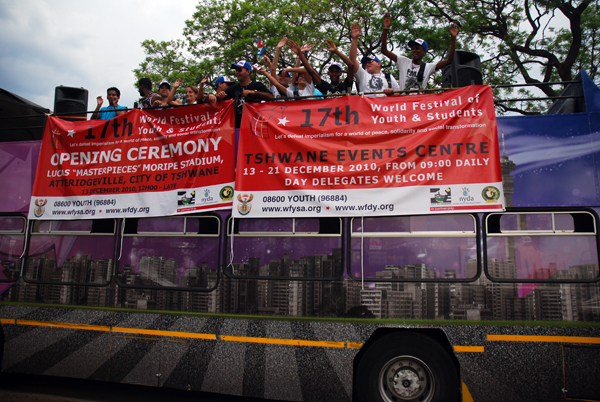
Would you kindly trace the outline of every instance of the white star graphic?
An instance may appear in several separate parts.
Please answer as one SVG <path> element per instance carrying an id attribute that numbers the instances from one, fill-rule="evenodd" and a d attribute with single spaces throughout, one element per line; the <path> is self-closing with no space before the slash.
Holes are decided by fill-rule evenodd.
<path id="1" fill-rule="evenodd" d="M 284 119 L 279 119 L 279 121 L 278 125 L 281 124 L 285 126 L 286 126 L 286 123 L 290 121 L 286 119 L 288 118 L 286 117 L 282 118 Z"/>
<path id="2" fill-rule="evenodd" d="M 68 130 L 67 136 L 68 135 L 69 137 L 73 137 L 75 132 L 74 130 Z"/>

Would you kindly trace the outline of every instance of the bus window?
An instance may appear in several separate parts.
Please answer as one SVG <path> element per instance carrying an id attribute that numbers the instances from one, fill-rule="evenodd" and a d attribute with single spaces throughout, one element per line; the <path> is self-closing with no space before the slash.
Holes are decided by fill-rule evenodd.
<path id="1" fill-rule="evenodd" d="M 228 244 L 224 251 L 226 258 L 225 275 L 234 278 L 254 278 L 292 280 L 331 280 L 339 278 L 343 274 L 342 259 L 342 222 L 340 218 L 275 218 L 273 219 L 234 219 L 233 237 L 231 233 L 231 220 L 229 221 Z"/>
<path id="2" fill-rule="evenodd" d="M 561 211 L 549 212 L 531 212 L 512 212 L 487 214 L 485 218 L 485 268 L 487 276 L 492 280 L 498 281 L 539 283 L 546 282 L 589 282 L 598 279 L 598 243 L 595 217 L 591 212 L 585 211 L 565 212 Z"/>
<path id="3" fill-rule="evenodd" d="M 208 291 L 217 287 L 220 249 L 220 219 L 215 215 L 203 215 L 201 216 L 186 216 L 127 219 L 125 225 L 117 282 L 121 286 L 126 288 L 197 291 Z M 143 293 L 137 296 L 143 297 Z"/>
<path id="4" fill-rule="evenodd" d="M 21 216 L 2 216 L 0 219 L 0 265 L 1 263 L 0 283 L 5 282 L 14 282 L 19 278 L 21 267 L 19 261 L 24 249 L 25 239 L 25 235 L 26 219 Z"/>
<path id="5" fill-rule="evenodd" d="M 409 281 L 413 282 L 440 281 L 472 281 L 479 276 L 478 246 L 478 221 L 475 216 L 466 214 L 354 218 L 351 223 L 349 275 L 355 279 L 373 281 Z"/>
<path id="6" fill-rule="evenodd" d="M 29 283 L 48 284 L 106 286 L 111 282 L 115 247 L 116 220 L 112 219 L 104 220 L 56 221 L 33 221 L 30 240 L 24 272 L 24 280 Z M 57 299 L 49 302 L 59 302 Z"/>

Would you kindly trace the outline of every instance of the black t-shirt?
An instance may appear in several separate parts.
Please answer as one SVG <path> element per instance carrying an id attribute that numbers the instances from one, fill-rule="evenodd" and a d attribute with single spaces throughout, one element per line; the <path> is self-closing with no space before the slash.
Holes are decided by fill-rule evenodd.
<path id="1" fill-rule="evenodd" d="M 238 97 L 238 102 L 236 106 L 235 113 L 235 127 L 239 128 L 241 124 L 243 106 L 246 101 L 255 102 L 255 101 L 259 102 L 263 99 L 260 97 L 255 95 L 251 95 L 245 98 L 241 96 L 242 92 L 246 90 L 263 92 L 270 93 L 269 89 L 263 84 L 255 81 L 251 81 L 247 86 L 242 86 L 238 83 L 234 84 L 230 86 L 225 90 L 226 96 L 223 100 L 235 99 L 237 93 Z"/>
<path id="2" fill-rule="evenodd" d="M 320 85 L 316 88 L 325 95 L 330 94 L 346 94 L 352 90 L 353 81 L 346 83 L 347 79 L 340 82 L 335 86 L 328 82 L 321 80 Z"/>

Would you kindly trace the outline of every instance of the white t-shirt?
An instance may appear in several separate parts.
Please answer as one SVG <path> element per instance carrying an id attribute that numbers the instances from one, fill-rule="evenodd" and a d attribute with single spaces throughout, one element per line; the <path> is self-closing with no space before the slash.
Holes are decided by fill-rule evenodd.
<path id="1" fill-rule="evenodd" d="M 418 73 L 421 65 L 414 65 L 411 58 L 399 55 L 398 54 L 396 63 L 399 69 L 399 85 L 402 90 L 406 90 L 425 89 L 430 76 L 434 73 L 437 63 L 428 63 L 426 64 L 423 76 L 423 80 L 419 86 L 417 80 Z"/>
<path id="2" fill-rule="evenodd" d="M 270 88 L 270 92 L 274 95 L 274 98 L 281 98 L 282 96 L 279 91 L 277 87 L 275 85 L 271 84 Z"/>
<path id="3" fill-rule="evenodd" d="M 358 70 L 355 76 L 359 88 L 359 92 L 380 92 L 387 88 L 389 88 L 387 80 L 384 73 L 382 72 L 375 74 L 370 74 L 361 67 L 363 66 L 359 66 Z M 390 76 L 391 84 L 391 88 L 396 91 L 401 89 L 398 84 L 394 77 Z M 371 94 L 364 96 L 371 97 L 380 97 L 387 96 L 384 94 Z"/>
<path id="4" fill-rule="evenodd" d="M 314 95 L 315 89 L 314 82 L 309 83 L 308 82 L 303 90 L 298 89 L 298 96 L 310 96 Z M 288 87 L 287 90 L 287 96 L 290 97 L 294 97 L 294 87 Z"/>

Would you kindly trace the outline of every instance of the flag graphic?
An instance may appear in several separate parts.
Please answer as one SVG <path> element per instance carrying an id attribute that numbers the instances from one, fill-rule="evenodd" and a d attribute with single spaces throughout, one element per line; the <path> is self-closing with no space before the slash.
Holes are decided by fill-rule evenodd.
<path id="1" fill-rule="evenodd" d="M 258 48 L 257 57 L 259 57 L 263 54 L 265 47 L 261 40 L 258 37 L 256 40 Z"/>

